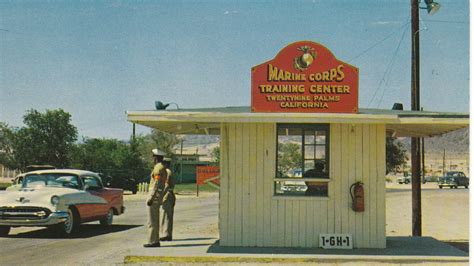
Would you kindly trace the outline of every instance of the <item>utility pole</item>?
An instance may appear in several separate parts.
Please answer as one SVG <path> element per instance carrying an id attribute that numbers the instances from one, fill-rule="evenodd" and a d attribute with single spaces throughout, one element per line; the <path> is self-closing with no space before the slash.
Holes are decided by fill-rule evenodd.
<path id="1" fill-rule="evenodd" d="M 421 159 L 420 152 L 420 138 L 412 137 L 411 140 L 411 158 L 412 180 L 412 236 L 422 236 L 421 194 L 420 169 L 420 163 Z M 411 0 L 411 14 L 412 36 L 412 49 L 411 66 L 412 70 L 411 95 L 411 111 L 420 111 L 420 84 L 419 51 L 419 0 Z"/>
<path id="2" fill-rule="evenodd" d="M 421 166 L 422 164 L 421 171 L 421 181 L 424 185 L 426 182 L 426 175 L 425 158 L 425 139 L 423 136 L 421 139 Z M 423 107 L 421 107 L 421 111 L 423 111 Z"/>
<path id="3" fill-rule="evenodd" d="M 446 176 L 446 167 L 445 158 L 446 160 L 445 153 L 445 149 L 443 149 L 443 177 Z"/>
<path id="4" fill-rule="evenodd" d="M 183 181 L 183 143 L 184 139 L 182 137 L 181 139 L 180 156 L 180 183 L 184 182 Z"/>
<path id="5" fill-rule="evenodd" d="M 137 124 L 133 123 L 132 136 L 133 141 L 135 141 L 136 135 L 136 125 Z"/>

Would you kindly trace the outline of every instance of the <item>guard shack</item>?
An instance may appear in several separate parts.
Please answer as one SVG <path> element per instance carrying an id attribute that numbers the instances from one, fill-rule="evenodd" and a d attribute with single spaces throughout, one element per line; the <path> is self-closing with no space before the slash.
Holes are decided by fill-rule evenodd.
<path id="1" fill-rule="evenodd" d="M 221 147 L 219 220 L 220 246 L 293 247 L 386 248 L 385 217 L 385 148 L 386 136 L 418 137 L 434 136 L 468 126 L 469 120 L 467 114 L 390 110 L 358 109 L 358 69 L 336 59 L 328 49 L 317 43 L 305 41 L 291 44 L 280 51 L 274 59 L 252 68 L 252 102 L 250 107 L 242 107 L 141 111 L 128 111 L 128 121 L 178 134 L 220 134 Z"/>

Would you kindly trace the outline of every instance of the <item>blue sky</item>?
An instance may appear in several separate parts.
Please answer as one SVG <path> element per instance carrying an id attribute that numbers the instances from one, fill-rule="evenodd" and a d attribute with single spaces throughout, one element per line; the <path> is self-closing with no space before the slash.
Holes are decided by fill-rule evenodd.
<path id="1" fill-rule="evenodd" d="M 131 133 L 131 124 L 126 121 L 125 110 L 153 110 L 155 100 L 176 103 L 182 108 L 250 105 L 250 68 L 271 59 L 287 44 L 302 40 L 310 40 L 323 44 L 333 52 L 336 57 L 359 68 L 359 107 L 390 109 L 394 102 L 402 102 L 407 110 L 410 106 L 410 0 L 310 1 L 56 1 L 0 1 L 0 120 L 12 126 L 22 126 L 22 118 L 26 110 L 33 108 L 39 110 L 62 108 L 72 114 L 73 124 L 77 126 L 81 136 L 127 139 Z M 421 104 L 426 110 L 469 112 L 469 1 L 439 0 L 442 7 L 436 15 L 428 16 L 425 10 L 420 10 L 421 86 Z M 140 133 L 149 130 L 140 126 Z"/>

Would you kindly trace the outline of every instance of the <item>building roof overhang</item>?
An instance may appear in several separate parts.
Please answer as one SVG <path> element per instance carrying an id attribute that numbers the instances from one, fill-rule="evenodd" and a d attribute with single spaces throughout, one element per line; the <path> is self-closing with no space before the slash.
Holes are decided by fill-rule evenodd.
<path id="1" fill-rule="evenodd" d="M 249 107 L 227 107 L 222 108 L 183 109 L 158 111 L 127 111 L 127 118 L 130 122 L 158 129 L 167 132 L 178 134 L 219 134 L 221 123 L 332 123 L 355 124 L 385 124 L 388 134 L 398 137 L 427 137 L 439 135 L 469 126 L 469 114 L 421 111 L 407 111 L 372 109 L 360 109 L 357 114 L 345 113 L 252 113 Z"/>

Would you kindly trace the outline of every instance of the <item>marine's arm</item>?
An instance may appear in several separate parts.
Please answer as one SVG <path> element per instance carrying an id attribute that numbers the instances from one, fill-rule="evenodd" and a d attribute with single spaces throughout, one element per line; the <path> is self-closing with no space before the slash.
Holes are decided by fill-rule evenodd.
<path id="1" fill-rule="evenodd" d="M 154 185 L 151 189 L 148 197 L 147 204 L 148 205 L 150 206 L 155 199 L 159 197 L 161 192 L 163 192 L 164 184 L 166 182 L 167 176 L 166 170 L 161 164 L 157 164 L 153 170 L 152 174 L 152 178 L 156 179 L 155 180 Z"/>

